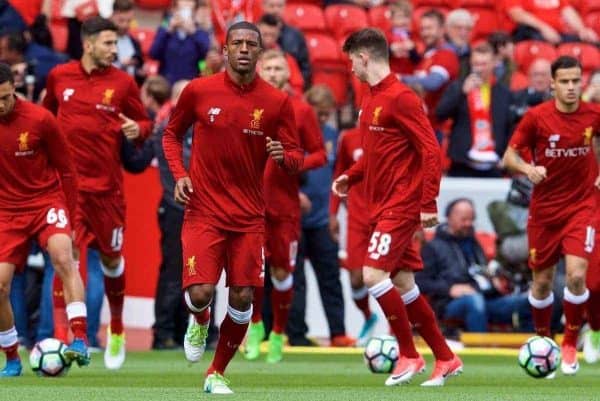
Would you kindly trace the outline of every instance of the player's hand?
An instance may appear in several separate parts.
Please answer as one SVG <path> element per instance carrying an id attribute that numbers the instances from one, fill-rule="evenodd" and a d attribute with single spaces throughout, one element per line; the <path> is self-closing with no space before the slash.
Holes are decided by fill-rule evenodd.
<path id="1" fill-rule="evenodd" d="M 439 223 L 437 213 L 428 213 L 422 212 L 420 213 L 421 223 L 424 229 L 425 228 L 429 228 L 433 227 Z"/>
<path id="2" fill-rule="evenodd" d="M 539 184 L 542 181 L 546 178 L 547 178 L 547 171 L 545 167 L 541 166 L 531 166 L 531 164 L 527 170 L 526 174 L 530 181 L 535 185 Z"/>
<path id="3" fill-rule="evenodd" d="M 301 214 L 304 215 L 309 214 L 312 208 L 312 203 L 308 196 L 302 192 L 299 192 L 299 199 Z"/>
<path id="4" fill-rule="evenodd" d="M 123 114 L 119 112 L 119 117 L 122 121 L 121 129 L 125 136 L 129 140 L 134 140 L 140 136 L 140 131 L 139 124 L 135 121 L 127 117 Z"/>
<path id="5" fill-rule="evenodd" d="M 339 243 L 339 222 L 336 214 L 330 214 L 329 219 L 329 232 L 331 237 L 335 243 Z"/>
<path id="6" fill-rule="evenodd" d="M 600 189 L 600 175 L 596 178 L 595 183 L 596 184 L 594 184 L 597 189 Z"/>
<path id="7" fill-rule="evenodd" d="M 174 191 L 174 196 L 176 201 L 183 204 L 187 204 L 190 199 L 190 194 L 193 193 L 193 189 L 191 179 L 188 177 L 183 177 L 178 180 L 175 186 Z"/>
<path id="8" fill-rule="evenodd" d="M 346 174 L 342 174 L 333 182 L 332 186 L 332 190 L 335 195 L 341 198 L 343 198 L 347 197 L 348 192 L 349 188 L 349 178 Z"/>
<path id="9" fill-rule="evenodd" d="M 284 156 L 284 150 L 283 146 L 281 142 L 272 140 L 270 137 L 266 137 L 266 150 L 267 152 L 273 160 L 279 163 L 283 162 Z"/>
<path id="10" fill-rule="evenodd" d="M 464 94 L 468 94 L 470 92 L 474 89 L 480 87 L 483 83 L 483 81 L 479 75 L 474 73 L 470 73 L 464 81 L 462 89 Z"/>
<path id="11" fill-rule="evenodd" d="M 467 284 L 455 284 L 450 287 L 449 294 L 451 298 L 459 298 L 466 295 L 470 295 L 475 293 L 476 291 L 471 285 Z"/>

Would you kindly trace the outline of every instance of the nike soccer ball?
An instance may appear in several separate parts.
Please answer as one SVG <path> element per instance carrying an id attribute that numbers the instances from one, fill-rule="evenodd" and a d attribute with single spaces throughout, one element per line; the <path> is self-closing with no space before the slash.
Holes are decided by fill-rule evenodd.
<path id="1" fill-rule="evenodd" d="M 399 349 L 397 341 L 393 336 L 385 335 L 371 337 L 366 345 L 364 352 L 364 361 L 371 372 L 376 373 L 390 373 L 394 368 L 399 357 Z"/>
<path id="2" fill-rule="evenodd" d="M 64 375 L 69 371 L 70 364 L 64 354 L 66 348 L 65 344 L 58 340 L 53 338 L 49 338 L 36 343 L 29 356 L 30 365 L 33 371 L 39 376 L 54 377 Z"/>
<path id="3" fill-rule="evenodd" d="M 525 371 L 529 375 L 535 378 L 542 378 L 547 376 L 556 370 L 561 361 L 561 354 L 560 349 L 556 343 L 551 339 L 547 337 L 534 336 L 530 338 L 524 343 L 520 349 L 518 357 L 518 363 Z"/>

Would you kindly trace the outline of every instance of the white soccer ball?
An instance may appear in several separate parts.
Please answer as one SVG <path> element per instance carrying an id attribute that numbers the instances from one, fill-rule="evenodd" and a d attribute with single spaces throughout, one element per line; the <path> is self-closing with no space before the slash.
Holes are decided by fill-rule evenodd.
<path id="1" fill-rule="evenodd" d="M 560 364 L 561 360 L 561 351 L 557 344 L 551 339 L 547 337 L 535 336 L 530 338 L 524 343 L 520 349 L 518 357 L 518 362 L 528 375 L 535 378 L 542 378 L 547 376 L 556 370 Z"/>
<path id="2" fill-rule="evenodd" d="M 370 338 L 366 345 L 364 352 L 364 361 L 371 372 L 376 373 L 390 373 L 394 368 L 399 357 L 399 347 L 397 341 L 393 336 L 387 335 L 381 335 Z"/>
<path id="3" fill-rule="evenodd" d="M 29 359 L 30 365 L 32 369 L 38 376 L 55 377 L 65 375 L 71 366 L 64 354 L 66 347 L 59 339 L 49 338 L 36 343 L 30 354 Z"/>

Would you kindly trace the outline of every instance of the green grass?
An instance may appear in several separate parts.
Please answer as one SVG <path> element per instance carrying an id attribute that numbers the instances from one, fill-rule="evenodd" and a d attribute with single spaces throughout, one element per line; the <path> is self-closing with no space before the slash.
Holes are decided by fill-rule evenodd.
<path id="1" fill-rule="evenodd" d="M 537 380 L 527 377 L 516 364 L 516 356 L 484 355 L 462 355 L 466 372 L 459 377 L 451 378 L 444 388 L 421 388 L 418 384 L 425 380 L 432 368 L 431 356 L 426 356 L 429 370 L 407 386 L 388 388 L 383 385 L 386 376 L 370 374 L 359 355 L 286 355 L 283 363 L 273 366 L 262 361 L 248 362 L 238 355 L 230 366 L 227 375 L 236 394 L 232 396 L 210 396 L 202 393 L 203 372 L 212 354 L 205 355 L 205 361 L 191 367 L 184 361 L 182 352 L 143 352 L 128 354 L 126 363 L 122 371 L 112 372 L 103 369 L 102 354 L 94 354 L 91 366 L 84 368 L 73 367 L 66 378 L 38 378 L 30 371 L 27 362 L 25 376 L 18 378 L 0 379 L 0 401 L 52 400 L 111 401 L 125 400 L 132 401 L 179 401 L 224 398 L 230 400 L 304 400 L 308 401 L 337 400 L 361 401 L 366 400 L 456 400 L 461 401 L 500 400 L 505 401 L 522 400 L 565 401 L 600 399 L 600 367 L 583 364 L 577 377 L 564 377 L 559 373 L 555 380 Z"/>

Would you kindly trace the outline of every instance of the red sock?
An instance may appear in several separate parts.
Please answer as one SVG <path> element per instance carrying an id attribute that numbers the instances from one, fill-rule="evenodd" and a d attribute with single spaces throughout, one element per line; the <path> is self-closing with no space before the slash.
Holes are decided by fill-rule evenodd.
<path id="1" fill-rule="evenodd" d="M 416 358 L 419 356 L 414 344 L 412 333 L 405 306 L 399 293 L 390 283 L 390 288 L 383 294 L 376 298 L 386 317 L 394 334 L 398 341 L 401 355 L 408 358 Z"/>
<path id="2" fill-rule="evenodd" d="M 108 300 L 111 317 L 110 328 L 112 334 L 123 334 L 123 328 L 122 313 L 123 309 L 125 286 L 125 275 L 124 273 L 117 277 L 112 277 L 104 276 L 105 292 Z"/>
<path id="3" fill-rule="evenodd" d="M 210 319 L 210 309 L 211 308 L 207 307 L 205 309 L 200 312 L 191 312 L 196 322 L 201 325 L 206 325 L 209 323 Z"/>
<path id="4" fill-rule="evenodd" d="M 537 308 L 532 306 L 531 308 L 536 334 L 540 336 L 550 337 L 551 333 L 550 329 L 552 312 L 552 305 L 542 308 Z"/>
<path id="5" fill-rule="evenodd" d="M 2 348 L 6 355 L 6 360 L 11 360 L 20 359 L 20 357 L 18 353 L 18 348 L 19 344 L 20 343 L 16 342 L 12 345 L 7 347 Z"/>
<path id="6" fill-rule="evenodd" d="M 240 324 L 234 322 L 227 313 L 220 327 L 220 334 L 213 361 L 209 367 L 206 373 L 208 375 L 216 372 L 220 374 L 224 374 L 225 369 L 233 357 L 244 338 L 248 327 L 248 323 Z"/>
<path id="7" fill-rule="evenodd" d="M 53 304 L 54 337 L 64 342 L 68 342 L 68 323 L 66 311 L 66 304 L 64 298 L 63 283 L 55 272 L 53 280 L 53 293 L 52 291 Z"/>
<path id="8" fill-rule="evenodd" d="M 365 320 L 368 320 L 371 316 L 371 312 L 369 304 L 369 296 L 367 291 L 365 295 L 357 299 L 358 298 L 353 298 L 353 300 L 358 309 L 363 313 Z"/>
<path id="9" fill-rule="evenodd" d="M 251 319 L 252 323 L 257 323 L 261 322 L 263 318 L 262 314 L 264 295 L 264 287 L 254 287 L 253 304 L 253 311 Z"/>
<path id="10" fill-rule="evenodd" d="M 410 322 L 411 322 L 431 349 L 436 359 L 436 360 L 449 361 L 455 356 L 448 346 L 439 328 L 433 311 L 423 295 L 421 293 L 417 299 L 405 306 L 406 307 Z"/>
<path id="11" fill-rule="evenodd" d="M 87 321 L 86 317 L 77 317 L 69 320 L 69 325 L 75 339 L 76 338 L 82 339 L 87 343 L 88 342 L 87 337 Z"/>
<path id="12" fill-rule="evenodd" d="M 282 334 L 284 331 L 287 324 L 293 296 L 293 287 L 292 287 L 284 291 L 280 291 L 274 288 L 271 293 L 271 297 L 273 312 L 273 326 L 272 331 L 278 334 Z"/>
<path id="13" fill-rule="evenodd" d="M 570 302 L 564 299 L 563 302 L 563 308 L 566 321 L 564 331 L 563 345 L 568 345 L 576 347 L 579 333 L 583 320 L 587 302 L 576 304 Z"/>
<path id="14" fill-rule="evenodd" d="M 600 291 L 590 291 L 590 296 L 587 303 L 587 312 L 588 322 L 592 330 L 596 331 L 600 330 Z"/>

